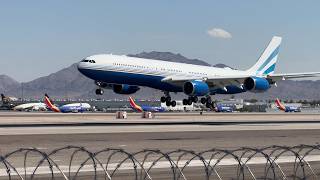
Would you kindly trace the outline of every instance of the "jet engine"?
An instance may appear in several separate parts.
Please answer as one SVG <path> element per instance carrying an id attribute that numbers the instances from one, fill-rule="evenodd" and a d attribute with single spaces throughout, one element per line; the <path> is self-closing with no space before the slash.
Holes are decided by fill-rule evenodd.
<path id="1" fill-rule="evenodd" d="M 135 93 L 136 92 L 140 89 L 138 86 L 134 86 L 125 84 L 118 84 L 120 85 L 116 84 L 118 85 L 113 85 L 113 91 L 118 94 L 126 94 L 126 95 Z"/>
<path id="2" fill-rule="evenodd" d="M 244 85 L 245 89 L 249 91 L 256 92 L 262 92 L 266 91 L 271 87 L 269 81 L 267 79 L 258 77 L 250 77 L 246 79 L 245 78 Z"/>
<path id="3" fill-rule="evenodd" d="M 194 80 L 193 81 L 189 81 L 184 83 L 183 90 L 186 95 L 193 96 L 204 96 L 208 94 L 209 92 L 209 87 L 207 83 L 202 81 Z"/>

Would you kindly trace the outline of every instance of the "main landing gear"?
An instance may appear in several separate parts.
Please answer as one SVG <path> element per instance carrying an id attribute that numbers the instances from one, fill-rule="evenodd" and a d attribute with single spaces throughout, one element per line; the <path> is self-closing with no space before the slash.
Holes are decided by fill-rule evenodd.
<path id="1" fill-rule="evenodd" d="M 208 97 L 204 97 L 200 99 L 201 104 L 205 105 L 208 108 L 212 108 L 212 110 L 215 106 L 215 104 L 212 100 L 210 96 L 206 96 Z M 199 98 L 195 96 L 192 96 L 188 97 L 188 99 L 183 99 L 183 105 L 192 105 L 192 103 L 196 103 L 200 100 L 197 99 Z"/>
<path id="2" fill-rule="evenodd" d="M 198 101 L 198 97 L 194 96 L 191 96 L 187 99 L 183 99 L 183 105 L 192 105 L 192 103 L 197 103 Z"/>
<path id="3" fill-rule="evenodd" d="M 175 107 L 177 105 L 176 101 L 173 100 L 173 102 L 170 95 L 168 92 L 165 92 L 165 96 L 162 96 L 160 100 L 162 103 L 166 103 L 166 106 L 170 106 Z"/>
<path id="4" fill-rule="evenodd" d="M 214 109 L 215 105 L 215 101 L 214 103 L 209 95 L 208 97 L 201 98 L 201 100 L 200 100 L 203 105 L 204 103 L 206 107 L 209 108 Z"/>

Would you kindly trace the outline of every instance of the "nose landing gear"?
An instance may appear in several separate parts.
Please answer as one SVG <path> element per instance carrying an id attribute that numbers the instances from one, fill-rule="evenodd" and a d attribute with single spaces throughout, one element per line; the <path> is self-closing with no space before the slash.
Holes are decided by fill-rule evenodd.
<path id="1" fill-rule="evenodd" d="M 95 90 L 96 95 L 103 95 L 104 93 L 103 89 L 99 88 L 100 89 L 96 89 L 96 92 Z"/>

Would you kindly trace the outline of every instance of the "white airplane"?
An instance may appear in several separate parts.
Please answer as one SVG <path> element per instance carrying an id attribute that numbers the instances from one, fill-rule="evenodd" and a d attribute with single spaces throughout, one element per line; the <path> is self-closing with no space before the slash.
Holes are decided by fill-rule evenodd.
<path id="1" fill-rule="evenodd" d="M 47 108 L 46 104 L 42 103 L 25 103 L 27 104 L 22 104 L 14 107 L 13 110 L 18 111 L 46 111 L 47 109 Z"/>
<path id="2" fill-rule="evenodd" d="M 89 78 L 93 79 L 98 87 L 96 94 L 103 95 L 103 88 L 108 88 L 119 94 L 131 94 L 137 92 L 140 86 L 144 86 L 164 91 L 165 96 L 161 97 L 161 102 L 166 102 L 166 106 L 176 106 L 176 101 L 171 101 L 170 92 L 183 92 L 189 97 L 183 100 L 183 104 L 187 105 L 198 101 L 198 97 L 201 97 L 201 103 L 205 104 L 209 109 L 215 105 L 211 100 L 211 95 L 220 94 L 231 94 L 242 93 L 247 91 L 254 92 L 264 92 L 271 88 L 272 85 L 276 85 L 277 81 L 289 79 L 312 77 L 320 75 L 320 72 L 302 73 L 278 74 L 274 73 L 278 57 L 280 45 L 282 40 L 282 37 L 273 37 L 271 41 L 258 60 L 250 69 L 242 71 L 238 70 L 226 69 L 204 66 L 156 60 L 106 54 L 89 56 L 78 63 L 78 69 L 81 73 Z"/>

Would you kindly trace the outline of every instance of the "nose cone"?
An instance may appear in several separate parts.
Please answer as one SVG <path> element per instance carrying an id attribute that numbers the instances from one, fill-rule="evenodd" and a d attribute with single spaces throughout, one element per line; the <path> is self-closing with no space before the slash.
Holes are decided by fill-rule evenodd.
<path id="1" fill-rule="evenodd" d="M 85 74 L 83 73 L 86 66 L 84 63 L 85 62 L 80 61 L 82 62 L 80 62 L 77 64 L 77 68 L 80 73 Z"/>
<path id="2" fill-rule="evenodd" d="M 85 59 L 81 61 L 77 64 L 77 68 L 79 72 L 89 78 L 91 78 L 90 76 L 90 72 L 92 69 L 92 63 L 88 62 L 90 61 Z"/>
<path id="3" fill-rule="evenodd" d="M 81 71 L 84 67 L 84 63 L 81 61 L 77 64 L 77 68 L 81 73 Z"/>

